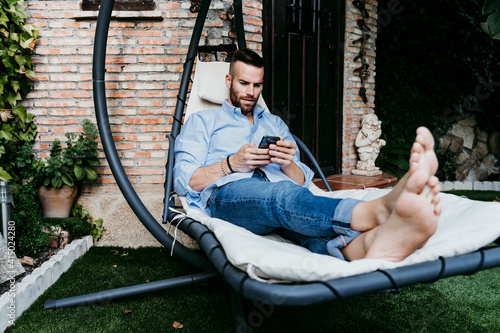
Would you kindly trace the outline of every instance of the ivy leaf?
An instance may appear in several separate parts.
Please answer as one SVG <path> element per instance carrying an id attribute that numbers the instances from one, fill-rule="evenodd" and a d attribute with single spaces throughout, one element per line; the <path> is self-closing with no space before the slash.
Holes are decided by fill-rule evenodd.
<path id="1" fill-rule="evenodd" d="M 11 58 L 3 58 L 2 61 L 3 65 L 4 63 L 5 68 L 7 71 L 7 75 L 10 76 L 14 75 L 15 71 L 14 70 L 14 64 Z"/>
<path id="2" fill-rule="evenodd" d="M 20 119 L 23 122 L 21 123 L 26 123 L 27 115 L 27 111 L 25 107 L 23 106 L 18 106 L 12 110 L 12 113 L 16 114 Z"/>
<path id="3" fill-rule="evenodd" d="M 36 79 L 36 74 L 31 70 L 29 69 L 28 68 L 24 74 L 29 78 L 32 79 Z"/>
<path id="4" fill-rule="evenodd" d="M 22 55 L 16 55 L 15 54 L 14 59 L 20 67 L 24 66 L 26 63 L 26 57 Z"/>
<path id="5" fill-rule="evenodd" d="M 7 23 L 9 22 L 9 19 L 4 12 L 1 12 L 0 19 L 0 24 L 6 27 L 8 27 Z"/>
<path id="6" fill-rule="evenodd" d="M 19 93 L 9 92 L 6 96 L 7 102 L 13 107 L 17 104 L 17 100 L 20 100 L 21 98 L 20 94 Z"/>
<path id="7" fill-rule="evenodd" d="M 6 131 L 2 129 L 1 131 L 0 129 L 0 138 L 6 139 L 7 141 L 11 141 L 12 139 L 12 135 L 10 131 Z"/>
<path id="8" fill-rule="evenodd" d="M 13 89 L 16 93 L 18 92 L 20 88 L 20 84 L 19 81 L 13 81 L 12 80 L 11 85 Z"/>

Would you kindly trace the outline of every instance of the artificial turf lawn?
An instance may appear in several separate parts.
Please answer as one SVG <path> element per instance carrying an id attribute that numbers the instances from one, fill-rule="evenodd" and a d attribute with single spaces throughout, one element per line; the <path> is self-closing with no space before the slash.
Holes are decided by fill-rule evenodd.
<path id="1" fill-rule="evenodd" d="M 160 248 L 127 249 L 117 248 L 93 247 L 82 257 L 20 317 L 8 332 L 159 332 L 232 332 L 232 327 L 229 295 L 225 285 L 217 280 L 205 284 L 174 289 L 101 305 L 48 311 L 43 309 L 43 303 L 50 299 L 57 299 L 152 281 L 196 273 L 194 269 L 177 258 L 170 256 L 168 250 Z M 347 300 L 299 308 L 271 307 L 245 300 L 247 318 L 254 332 L 335 332 L 339 331 L 362 332 L 500 332 L 500 266 L 471 276 L 458 276 L 441 280 L 431 284 L 421 284 L 403 288 L 400 294 L 381 294 L 361 296 Z M 490 201 L 499 196 L 500 192 L 493 192 L 482 199 Z M 175 330 L 172 326 L 173 321 L 183 323 L 183 329 Z M 458 194 L 473 197 L 475 192 Z M 113 255 L 112 250 L 117 250 L 119 255 Z M 132 312 L 124 315 L 124 309 Z"/>
<path id="2" fill-rule="evenodd" d="M 93 247 L 86 255 L 81 258 L 19 318 L 9 332 L 166 332 L 173 331 L 172 322 L 177 321 L 183 324 L 182 332 L 230 332 L 232 327 L 228 291 L 220 281 L 165 291 L 101 305 L 59 310 L 43 310 L 43 303 L 47 300 L 67 297 L 172 277 L 193 273 L 193 269 L 179 260 L 168 255 L 166 250 L 161 248 L 127 249 L 116 248 L 119 252 L 119 256 L 113 256 L 110 248 Z M 361 332 L 500 332 L 500 267 L 480 272 L 472 276 L 459 276 L 441 280 L 433 284 L 417 285 L 403 288 L 400 294 L 382 294 L 361 296 L 349 300 L 298 308 L 258 306 L 246 300 L 247 314 L 255 332 L 333 332 L 338 331 Z M 124 315 L 123 310 L 132 310 L 130 314 Z M 129 255 L 122 257 L 123 252 Z"/>

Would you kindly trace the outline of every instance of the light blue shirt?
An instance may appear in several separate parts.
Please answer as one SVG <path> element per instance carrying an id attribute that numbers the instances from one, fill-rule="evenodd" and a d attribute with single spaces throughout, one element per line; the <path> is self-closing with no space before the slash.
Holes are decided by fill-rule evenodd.
<path id="1" fill-rule="evenodd" d="M 253 113 L 254 124 L 250 123 L 246 116 L 241 113 L 241 109 L 231 105 L 225 100 L 221 108 L 198 112 L 190 116 L 185 123 L 181 132 L 175 142 L 174 190 L 180 195 L 185 196 L 187 201 L 190 206 L 204 211 L 209 214 L 206 203 L 215 187 L 220 187 L 230 182 L 252 177 L 253 171 L 241 173 L 235 172 L 219 179 L 200 192 L 193 190 L 189 185 L 192 176 L 196 169 L 213 164 L 235 153 L 244 145 L 254 141 L 257 146 L 264 135 L 283 136 L 285 141 L 295 142 L 287 126 L 279 117 L 266 112 L 261 108 L 255 105 Z M 279 165 L 272 163 L 262 168 L 271 182 L 286 180 L 294 181 L 282 172 Z M 308 186 L 313 176 L 312 170 L 300 161 L 298 147 L 294 159 L 295 163 L 303 170 L 305 181 L 301 186 Z"/>

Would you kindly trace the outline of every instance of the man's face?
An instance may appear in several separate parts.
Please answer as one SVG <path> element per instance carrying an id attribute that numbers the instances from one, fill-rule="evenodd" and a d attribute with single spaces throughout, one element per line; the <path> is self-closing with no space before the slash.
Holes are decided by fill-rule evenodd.
<path id="1" fill-rule="evenodd" d="M 241 109 L 243 114 L 251 112 L 256 104 L 259 96 L 262 91 L 263 85 L 264 69 L 255 67 L 239 61 L 234 64 L 234 75 L 226 74 L 226 85 L 229 89 L 229 100 L 230 104 Z"/>

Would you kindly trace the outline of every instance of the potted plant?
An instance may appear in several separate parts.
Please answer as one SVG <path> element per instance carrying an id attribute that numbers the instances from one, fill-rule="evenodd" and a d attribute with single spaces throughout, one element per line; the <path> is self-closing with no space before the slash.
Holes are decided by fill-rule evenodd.
<path id="1" fill-rule="evenodd" d="M 62 148 L 60 140 L 57 139 L 52 142 L 49 159 L 41 159 L 38 174 L 38 180 L 41 185 L 39 189 L 39 197 L 46 217 L 68 217 L 81 188 L 81 184 L 86 181 L 95 181 L 98 177 L 95 167 L 100 165 L 97 152 L 97 143 L 96 141 L 98 134 L 96 127 L 90 120 L 84 119 L 82 123 L 83 132 L 78 135 L 74 133 L 66 133 L 66 146 Z"/>

